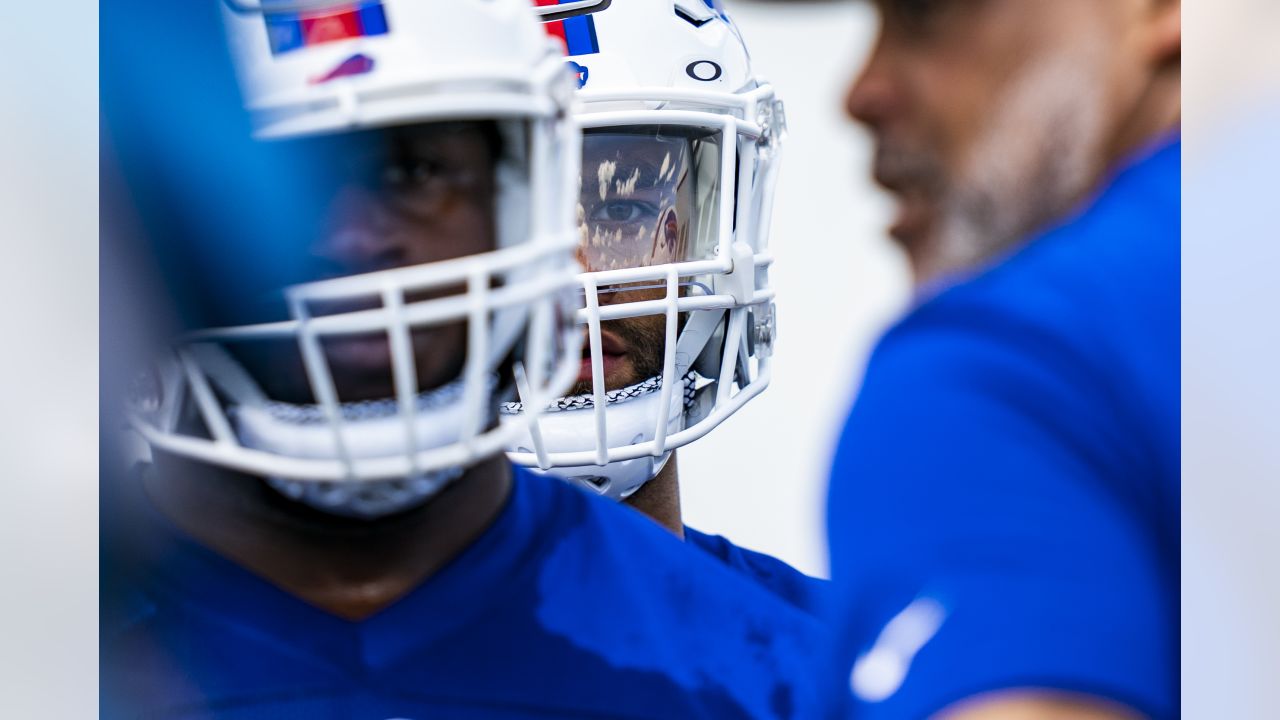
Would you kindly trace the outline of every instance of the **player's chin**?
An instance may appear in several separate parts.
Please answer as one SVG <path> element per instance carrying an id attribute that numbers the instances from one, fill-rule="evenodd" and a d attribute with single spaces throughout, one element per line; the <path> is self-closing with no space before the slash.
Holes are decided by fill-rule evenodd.
<path id="1" fill-rule="evenodd" d="M 898 213 L 888 230 L 890 238 L 912 256 L 924 249 L 933 230 L 937 213 L 933 204 L 924 201 L 917 197 L 900 198 L 898 209 Z"/>

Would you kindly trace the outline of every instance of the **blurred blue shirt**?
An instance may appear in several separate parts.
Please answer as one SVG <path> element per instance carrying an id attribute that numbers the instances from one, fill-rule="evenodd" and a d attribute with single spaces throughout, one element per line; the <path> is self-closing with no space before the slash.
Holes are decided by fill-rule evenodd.
<path id="1" fill-rule="evenodd" d="M 824 669 L 836 713 L 865 718 L 920 718 L 973 694 L 1004 688 L 1034 687 L 1086 693 L 1118 701 L 1157 718 L 1177 717 L 1179 685 L 1180 302 L 1180 140 L 1172 139 L 1140 153 L 1083 212 L 1035 240 L 1003 262 L 923 303 L 886 334 L 875 351 L 833 460 L 828 513 L 838 660 Z"/>
<path id="2" fill-rule="evenodd" d="M 829 586 L 828 581 L 806 575 L 783 561 L 768 555 L 737 546 L 723 536 L 706 534 L 685 526 L 684 533 L 687 542 L 709 553 L 730 568 L 757 582 L 790 604 L 818 618 L 825 610 L 823 602 Z"/>
<path id="3" fill-rule="evenodd" d="M 134 573 L 118 585 L 103 622 L 102 655 L 103 718 L 130 717 L 343 720 L 354 718 L 812 718 L 816 704 L 805 661 L 815 648 L 817 622 L 638 514 L 560 482 L 517 471 L 511 497 L 497 520 L 474 544 L 407 596 L 361 622 L 333 616 L 282 591 L 188 538 L 151 509 L 138 532 Z"/>

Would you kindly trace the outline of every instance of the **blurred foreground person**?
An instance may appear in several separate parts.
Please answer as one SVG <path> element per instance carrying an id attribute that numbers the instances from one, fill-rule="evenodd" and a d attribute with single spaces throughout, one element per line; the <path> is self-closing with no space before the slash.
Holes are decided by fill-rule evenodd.
<path id="1" fill-rule="evenodd" d="M 560 40 L 579 79 L 579 122 L 584 128 L 581 186 L 576 206 L 585 304 L 578 317 L 585 339 L 580 371 L 570 394 L 557 400 L 512 447 L 510 459 L 636 508 L 682 538 L 756 580 L 799 607 L 815 612 L 825 582 L 807 576 L 779 560 L 683 525 L 676 449 L 702 438 L 768 386 L 774 342 L 774 292 L 769 276 L 768 234 L 779 155 L 786 129 L 782 106 L 771 85 L 753 72 L 744 42 L 727 13 L 700 0 L 646 0 L 642 2 L 598 3 L 579 14 L 544 24 L 550 34 Z M 561 5 L 544 1 L 538 12 L 560 12 Z M 512 402 L 505 411 L 518 412 L 522 406 Z"/>
<path id="2" fill-rule="evenodd" d="M 815 711 L 798 672 L 814 638 L 809 617 L 641 517 L 564 483 L 514 470 L 501 453 L 530 419 L 498 416 L 518 377 L 530 406 L 545 407 L 569 387 L 580 366 L 573 217 L 580 137 L 567 121 L 573 79 L 524 0 L 399 0 L 291 3 L 232 1 L 220 3 L 112 0 L 103 12 L 105 165 L 109 198 L 137 211 L 115 208 L 108 238 L 134 245 L 159 272 L 185 329 L 132 386 L 127 419 L 139 442 L 135 468 L 105 485 L 102 708 L 104 717 L 255 718 L 808 717 Z M 219 25 L 225 25 L 248 113 L 243 112 Z"/>
<path id="3" fill-rule="evenodd" d="M 878 344 L 838 447 L 831 476 L 829 523 L 839 662 L 825 669 L 837 711 L 861 718 L 1047 718 L 1176 717 L 1178 713 L 1179 593 L 1179 472 L 1180 4 L 1174 0 L 879 0 L 882 25 L 871 58 L 846 97 L 849 113 L 868 127 L 876 140 L 875 176 L 901 203 L 891 234 L 907 250 L 920 285 L 917 306 Z"/>

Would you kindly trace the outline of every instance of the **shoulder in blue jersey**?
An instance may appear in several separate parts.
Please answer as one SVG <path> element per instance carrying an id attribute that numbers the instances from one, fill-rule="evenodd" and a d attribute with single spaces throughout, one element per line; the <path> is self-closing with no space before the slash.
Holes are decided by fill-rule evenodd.
<path id="1" fill-rule="evenodd" d="M 726 566 L 754 580 L 790 604 L 817 617 L 826 609 L 822 602 L 829 582 L 806 575 L 783 561 L 768 555 L 737 546 L 723 536 L 706 534 L 685 526 L 684 535 L 687 542 L 709 553 Z"/>
<path id="2" fill-rule="evenodd" d="M 832 471 L 829 522 L 839 658 L 827 689 L 864 719 L 924 717 L 960 699 L 990 690 L 1032 687 L 1078 692 L 1117 701 L 1158 719 L 1178 715 L 1180 391 L 1180 142 L 1157 146 L 1128 166 L 1082 213 L 1033 241 L 1003 262 L 923 303 L 884 337 L 875 352 L 838 447 Z"/>
<path id="3" fill-rule="evenodd" d="M 517 471 L 510 500 L 498 519 L 478 540 L 425 583 L 388 608 L 361 622 L 347 621 L 310 606 L 190 540 L 150 510 L 142 552 L 117 597 L 125 599 L 103 620 L 103 717 L 230 718 L 241 720 L 304 718 L 799 718 L 811 716 L 814 693 L 799 679 L 817 636 L 814 620 L 687 547 L 640 515 L 560 483 Z"/>

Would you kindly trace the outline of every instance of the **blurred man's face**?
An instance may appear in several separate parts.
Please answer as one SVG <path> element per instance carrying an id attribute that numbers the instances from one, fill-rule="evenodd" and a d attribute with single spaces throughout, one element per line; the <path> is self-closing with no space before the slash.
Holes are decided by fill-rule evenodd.
<path id="1" fill-rule="evenodd" d="M 320 229 L 310 253 L 310 277 L 313 281 L 437 262 L 494 250 L 496 231 L 494 217 L 496 132 L 492 126 L 473 122 L 396 127 L 309 141 L 308 152 L 319 153 L 329 175 L 319 195 L 327 200 L 320 214 Z M 324 338 L 322 346 L 341 401 L 354 401 L 394 397 L 390 342 L 385 331 L 373 333 Z M 415 328 L 411 333 L 419 389 L 427 391 L 459 376 L 465 356 L 466 326 L 461 321 L 435 327 Z M 310 389 L 294 343 L 244 353 L 271 397 L 288 402 L 312 402 Z M 377 299 L 364 302 L 313 303 L 308 309 L 315 316 L 381 307 Z M 465 291 L 461 286 L 408 295 L 406 303 Z"/>
<path id="2" fill-rule="evenodd" d="M 876 0 L 883 24 L 869 63 L 847 94 L 847 111 L 870 129 L 877 144 L 874 172 L 876 180 L 895 195 L 901 206 L 889 233 L 907 250 L 919 281 L 971 265 L 1003 250 L 1071 209 L 1090 189 L 1110 162 L 1108 141 L 1141 97 L 1150 74 L 1136 29 L 1158 0 Z"/>
<path id="3" fill-rule="evenodd" d="M 578 211 L 582 241 L 577 258 L 588 272 L 665 264 L 688 259 L 694 197 L 692 142 L 684 136 L 656 137 L 652 134 L 599 131 L 588 133 L 584 139 L 582 183 Z M 601 324 L 603 365 L 606 389 L 616 390 L 662 374 L 665 343 L 665 316 L 647 315 L 637 317 L 606 321 Z M 659 299 L 667 294 L 663 280 L 600 287 L 600 306 Z M 589 344 L 585 349 L 578 381 L 570 394 L 589 394 L 592 390 Z"/>

